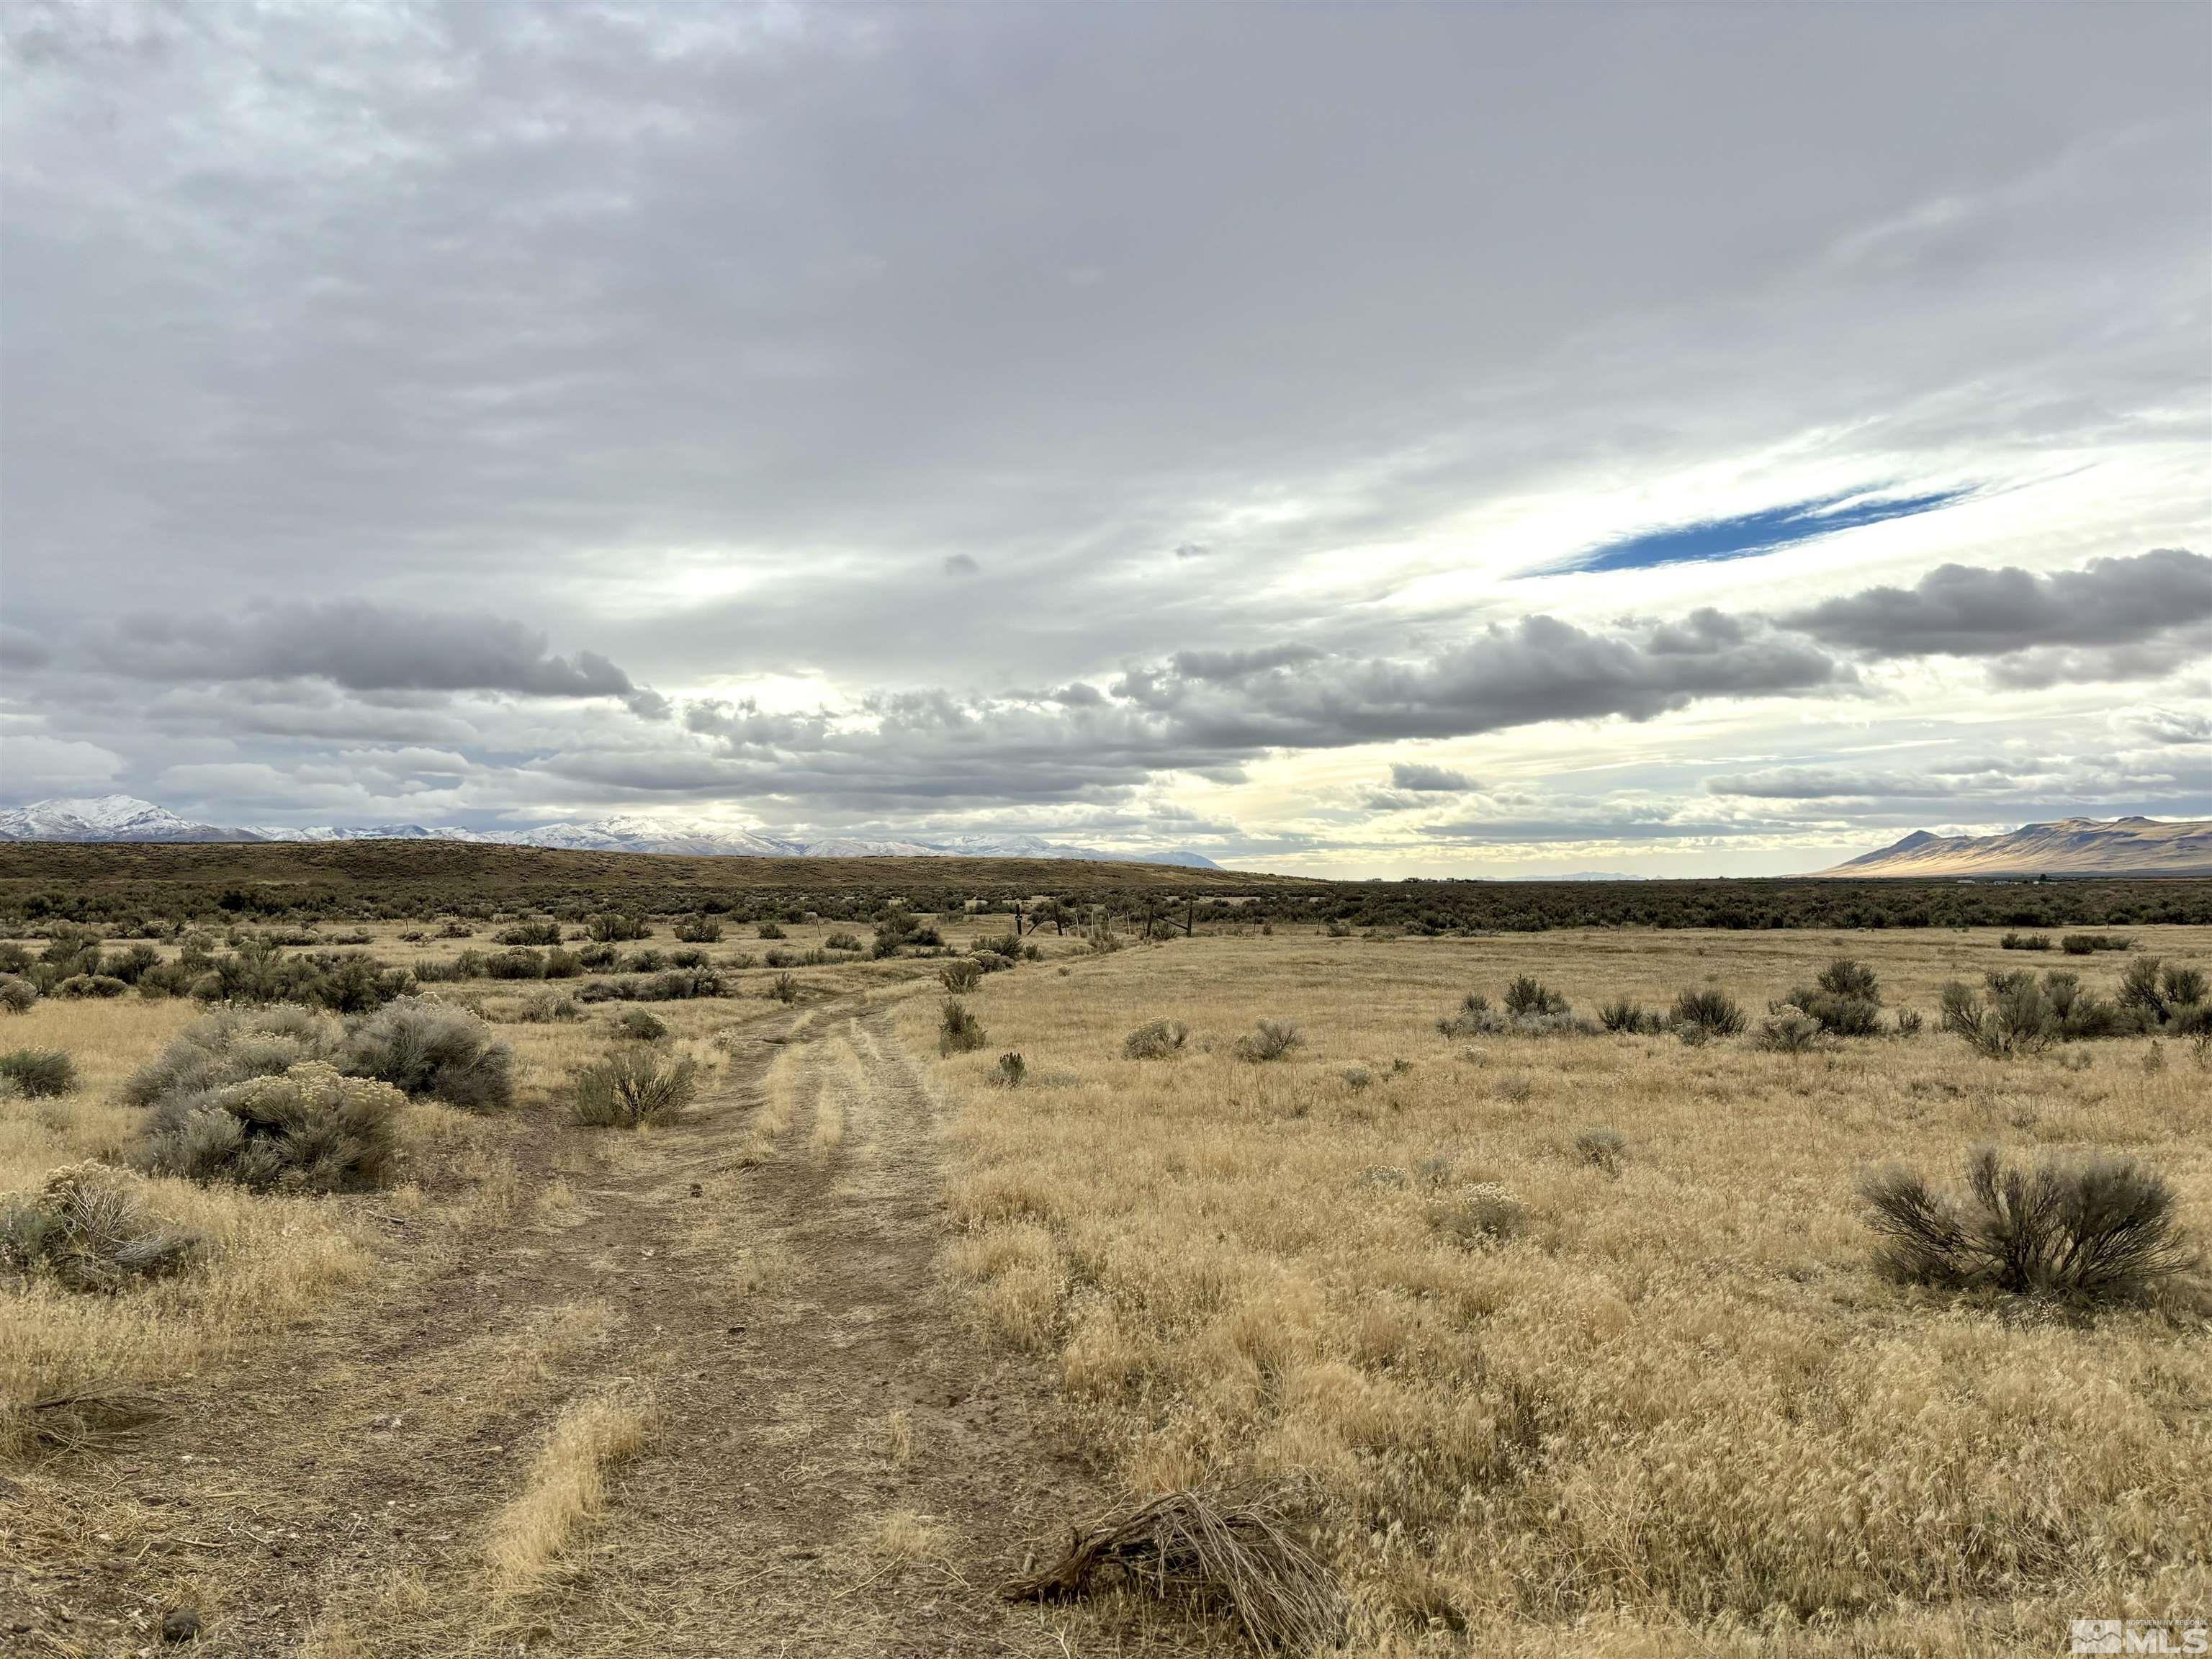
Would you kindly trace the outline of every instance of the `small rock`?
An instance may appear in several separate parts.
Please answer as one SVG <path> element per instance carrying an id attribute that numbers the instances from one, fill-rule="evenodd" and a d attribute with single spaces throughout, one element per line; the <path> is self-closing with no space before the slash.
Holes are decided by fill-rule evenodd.
<path id="1" fill-rule="evenodd" d="M 699 1182 L 692 1182 L 690 1187 L 690 1196 L 696 1198 L 703 1197 L 703 1185 Z"/>
<path id="2" fill-rule="evenodd" d="M 201 1621 L 196 1611 L 189 1607 L 177 1607 L 164 1614 L 161 1628 L 161 1639 L 167 1644 L 179 1644 L 196 1638 L 201 1631 Z"/>

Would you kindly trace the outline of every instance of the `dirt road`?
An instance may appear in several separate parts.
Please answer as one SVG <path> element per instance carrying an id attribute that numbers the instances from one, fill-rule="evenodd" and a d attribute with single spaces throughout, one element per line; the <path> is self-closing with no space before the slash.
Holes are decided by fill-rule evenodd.
<path id="1" fill-rule="evenodd" d="M 463 1224 L 392 1217 L 388 1284 L 243 1364 L 193 1379 L 165 1419 L 121 1446 L 42 1467 L 27 1479 L 69 1484 L 46 1537 L 0 1571 L 0 1650 L 78 1655 L 154 1650 L 163 1612 L 190 1606 L 203 1622 L 191 1652 L 241 1656 L 1062 1654 L 1084 1650 L 1082 1615 L 1003 1606 L 989 1592 L 1028 1539 L 1051 1536 L 1100 1496 L 1045 1426 L 1045 1393 L 1030 1369 L 994 1360 L 958 1326 L 933 1270 L 945 1238 L 937 1116 L 928 1089 L 879 1008 L 847 1000 L 756 1023 L 737 1036 L 712 1093 L 675 1127 L 631 1135 L 575 1129 L 547 1109 L 514 1130 Z M 642 1449 L 611 1474 L 604 1511 L 535 1582 L 502 1593 L 484 1546 L 564 1408 L 600 1398 L 644 1414 Z"/>

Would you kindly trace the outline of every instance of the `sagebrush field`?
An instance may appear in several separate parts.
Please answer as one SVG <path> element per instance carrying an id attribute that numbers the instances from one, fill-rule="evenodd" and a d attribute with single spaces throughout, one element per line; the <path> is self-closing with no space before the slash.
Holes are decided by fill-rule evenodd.
<path id="1" fill-rule="evenodd" d="M 27 1653 L 134 1653 L 169 1638 L 223 1654 L 1212 1652 L 1270 1633 L 1358 1653 L 1975 1655 L 2063 1651 L 2069 1620 L 2212 1609 L 2212 1297 L 2197 1250 L 2212 1232 L 2212 928 L 2144 926 L 2075 950 L 2014 929 L 1581 930 L 1437 938 L 1228 919 L 1160 943 L 1087 915 L 1012 939 L 1010 915 L 878 908 L 873 920 L 441 918 L 327 923 L 273 945 L 246 926 L 105 940 L 46 921 L 19 928 L 0 1051 L 0 1627 Z M 1054 1567 L 1071 1527 L 1121 1518 L 1122 1573 Z M 1172 1529 L 1218 1524 L 1244 1556 L 1158 1554 Z M 1067 1601 L 1002 1600 L 1000 1583 L 1064 1570 Z M 1968 1182 L 1978 1148 L 1996 1149 L 1990 1212 Z"/>

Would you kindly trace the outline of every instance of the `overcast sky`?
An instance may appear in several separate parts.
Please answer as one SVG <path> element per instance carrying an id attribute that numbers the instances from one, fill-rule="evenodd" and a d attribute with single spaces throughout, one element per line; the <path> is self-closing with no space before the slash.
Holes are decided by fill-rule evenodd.
<path id="1" fill-rule="evenodd" d="M 625 813 L 902 839 L 1002 830 L 1316 874 L 1766 873 L 1819 867 L 1920 827 L 1984 831 L 2061 815 L 2212 816 L 2212 17 L 2206 5 L 1626 6 L 249 7 L 6 6 L 0 107 L 0 798 L 128 793 L 216 823 L 521 823 Z"/>

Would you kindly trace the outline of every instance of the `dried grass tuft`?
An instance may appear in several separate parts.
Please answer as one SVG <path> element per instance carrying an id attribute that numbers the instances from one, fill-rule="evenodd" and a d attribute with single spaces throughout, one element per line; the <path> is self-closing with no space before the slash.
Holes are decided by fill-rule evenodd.
<path id="1" fill-rule="evenodd" d="M 1242 1503 L 1191 1489 L 1158 1497 L 1072 1534 L 1068 1551 L 1045 1571 L 1018 1577 L 1000 1587 L 1009 1601 L 1066 1601 L 1080 1599 L 1103 1587 L 1123 1582 L 1161 1599 L 1189 1601 L 1224 1613 L 1261 1650 L 1302 1652 L 1340 1645 L 1345 1634 L 1346 1610 L 1329 1571 L 1287 1530 L 1285 1496 L 1279 1490 Z"/>

